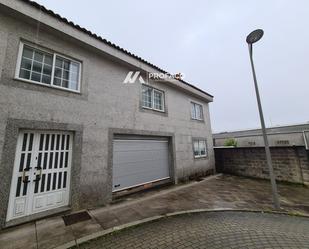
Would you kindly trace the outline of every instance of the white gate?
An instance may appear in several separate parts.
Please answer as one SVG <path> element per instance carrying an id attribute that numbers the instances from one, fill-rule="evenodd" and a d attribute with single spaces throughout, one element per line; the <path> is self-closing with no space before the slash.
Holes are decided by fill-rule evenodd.
<path id="1" fill-rule="evenodd" d="M 67 206 L 69 203 L 70 177 L 72 152 L 72 133 L 66 132 L 50 131 L 22 131 L 19 135 L 17 145 L 11 187 L 9 203 L 7 217 L 7 221 L 13 219 L 52 209 L 63 206 Z"/>

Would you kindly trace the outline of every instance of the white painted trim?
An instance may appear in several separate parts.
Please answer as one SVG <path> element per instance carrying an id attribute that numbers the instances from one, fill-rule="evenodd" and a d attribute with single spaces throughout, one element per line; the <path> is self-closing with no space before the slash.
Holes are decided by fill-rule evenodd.
<path id="1" fill-rule="evenodd" d="M 14 202 L 12 196 L 15 196 L 16 191 L 17 181 L 18 177 L 15 177 L 15 172 L 17 172 L 18 164 L 18 163 L 20 160 L 21 153 L 19 153 L 21 150 L 22 144 L 21 139 L 22 141 L 22 136 L 20 133 L 18 136 L 16 149 L 15 154 L 15 159 L 14 163 L 12 176 L 11 180 L 11 184 L 9 196 L 9 200 L 7 213 L 6 220 L 7 221 L 11 220 L 13 216 L 14 205 L 13 204 Z"/>
<path id="2" fill-rule="evenodd" d="M 73 90 L 66 88 L 60 87 L 53 85 L 46 84 L 39 82 L 34 81 L 21 78 L 17 77 L 19 78 L 14 78 L 15 80 L 28 83 L 34 84 L 46 87 L 59 89 L 62 90 L 76 93 L 80 94 L 80 92 L 75 90 Z"/>
<path id="3" fill-rule="evenodd" d="M 157 111 L 165 112 L 165 108 L 164 104 L 165 106 L 165 100 L 164 102 L 165 96 L 165 92 L 161 90 L 159 90 L 155 88 L 153 88 L 153 109 Z M 154 97 L 155 91 L 162 94 L 162 108 L 163 108 L 162 110 L 160 109 L 155 108 L 154 105 L 155 107 Z"/>
<path id="4" fill-rule="evenodd" d="M 16 66 L 15 71 L 15 78 L 19 78 L 19 75 L 21 63 L 21 59 L 24 45 L 23 42 L 20 41 L 19 43 L 18 54 Z"/>
<path id="5" fill-rule="evenodd" d="M 155 111 L 163 113 L 165 113 L 165 111 L 157 109 L 144 106 L 141 107 L 144 109 L 146 109 Z"/>
<path id="6" fill-rule="evenodd" d="M 195 159 L 202 158 L 207 158 L 208 156 L 208 152 L 207 139 L 205 138 L 193 138 L 192 142 L 193 154 L 193 155 Z M 198 144 L 198 151 L 200 151 L 200 141 L 204 142 L 205 146 L 205 155 L 195 155 L 194 150 L 194 143 L 197 142 Z"/>
<path id="7" fill-rule="evenodd" d="M 141 98 L 142 108 L 156 111 L 160 112 L 165 113 L 165 93 L 164 91 L 151 86 L 147 84 L 143 84 L 141 85 L 142 89 L 141 94 L 142 94 Z M 143 104 L 143 87 L 147 87 L 151 89 L 151 107 L 145 106 Z M 156 91 L 162 94 L 162 105 L 163 109 L 158 109 L 154 107 L 154 92 Z"/>
<path id="8" fill-rule="evenodd" d="M 202 103 L 191 100 L 190 101 L 190 115 L 192 120 L 203 121 L 204 121 L 204 107 Z M 203 118 L 200 118 L 192 117 L 192 104 L 193 106 L 197 105 L 201 106 L 201 117 Z M 195 111 L 195 108 L 194 109 Z"/>
<path id="9" fill-rule="evenodd" d="M 81 81 L 80 83 L 81 76 L 80 78 L 81 74 L 81 65 L 82 63 L 69 57 L 63 55 L 55 52 L 54 55 L 54 60 L 53 67 L 55 67 L 56 58 L 57 56 L 61 58 L 66 59 L 78 64 L 79 66 L 78 77 L 78 81 L 77 90 L 72 89 L 68 88 L 60 87 L 53 84 L 54 78 L 53 76 L 52 80 L 52 85 L 55 87 L 63 89 L 67 89 L 71 91 L 78 92 L 80 92 L 80 87 Z"/>
<path id="10" fill-rule="evenodd" d="M 53 55 L 53 58 L 52 68 L 51 79 L 51 85 L 49 86 L 54 87 L 58 87 L 54 85 L 53 84 L 53 83 L 55 71 L 56 56 L 55 52 Z"/>
<path id="11" fill-rule="evenodd" d="M 206 155 L 202 155 L 204 156 L 197 155 L 199 156 L 193 156 L 196 158 L 206 158 L 208 156 Z"/>
<path id="12" fill-rule="evenodd" d="M 15 75 L 14 79 L 20 81 L 31 83 L 47 87 L 60 89 L 63 90 L 76 93 L 82 93 L 80 92 L 81 86 L 81 82 L 82 64 L 81 62 L 71 58 L 55 52 L 47 51 L 46 49 L 39 47 L 36 45 L 32 45 L 22 41 L 20 41 L 18 54 L 16 67 L 15 71 Z M 25 45 L 35 50 L 38 50 L 49 54 L 53 56 L 52 71 L 51 76 L 51 80 L 50 84 L 46 84 L 41 82 L 34 81 L 30 79 L 26 79 L 19 77 L 19 72 L 20 74 L 22 56 L 23 50 Z M 55 68 L 56 56 L 66 59 L 78 64 L 79 65 L 78 78 L 77 90 L 72 89 L 63 87 L 61 86 L 54 85 L 54 76 Z"/>

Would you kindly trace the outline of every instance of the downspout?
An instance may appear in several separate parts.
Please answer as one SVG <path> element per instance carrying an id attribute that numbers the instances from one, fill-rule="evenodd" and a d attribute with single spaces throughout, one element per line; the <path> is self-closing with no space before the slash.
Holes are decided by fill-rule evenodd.
<path id="1" fill-rule="evenodd" d="M 298 147 L 294 147 L 295 155 L 296 153 L 296 158 L 298 166 L 300 176 L 300 180 L 303 185 L 304 183 L 304 178 L 302 168 L 300 157 L 298 150 Z M 308 153 L 307 154 L 308 156 Z"/>
<path id="2" fill-rule="evenodd" d="M 303 131 L 303 137 L 305 145 L 306 150 L 308 151 L 309 149 L 306 135 L 306 131 Z"/>
<path id="3" fill-rule="evenodd" d="M 307 156 L 307 161 L 309 161 L 309 148 L 307 139 L 306 132 L 309 132 L 308 130 L 304 130 L 303 133 L 303 137 L 305 145 L 306 152 Z M 303 171 L 302 173 L 302 178 L 303 176 Z M 301 170 L 302 172 L 302 168 L 300 168 Z M 304 177 L 303 180 L 304 182 Z"/>

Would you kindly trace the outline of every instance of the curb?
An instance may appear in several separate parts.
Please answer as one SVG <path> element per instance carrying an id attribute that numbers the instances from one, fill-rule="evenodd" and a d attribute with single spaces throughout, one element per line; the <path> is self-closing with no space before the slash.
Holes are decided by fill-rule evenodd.
<path id="1" fill-rule="evenodd" d="M 276 214 L 292 216 L 309 218 L 309 215 L 303 214 L 292 214 L 286 211 L 266 210 L 244 209 L 219 208 L 213 209 L 196 209 L 176 212 L 168 213 L 163 215 L 159 215 L 131 222 L 118 226 L 97 232 L 66 243 L 62 245 L 55 248 L 56 249 L 67 249 L 81 244 L 89 241 L 117 231 L 120 231 L 132 227 L 146 223 L 158 220 L 165 218 L 177 216 L 186 214 L 190 214 L 208 212 L 242 212 L 263 213 Z"/>

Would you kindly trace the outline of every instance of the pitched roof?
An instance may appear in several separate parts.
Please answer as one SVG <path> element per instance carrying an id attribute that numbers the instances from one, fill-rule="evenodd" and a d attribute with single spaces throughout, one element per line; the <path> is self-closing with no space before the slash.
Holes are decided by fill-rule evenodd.
<path id="1" fill-rule="evenodd" d="M 163 73 L 168 73 L 168 72 L 153 64 L 136 55 L 117 45 L 86 29 L 61 16 L 60 15 L 33 1 L 29 0 L 19 0 L 23 2 L 24 2 L 49 15 L 57 19 L 62 22 L 63 22 L 80 31 L 114 48 L 142 62 Z M 179 81 L 213 98 L 213 96 L 212 95 L 197 87 L 183 80 L 177 80 Z"/>

